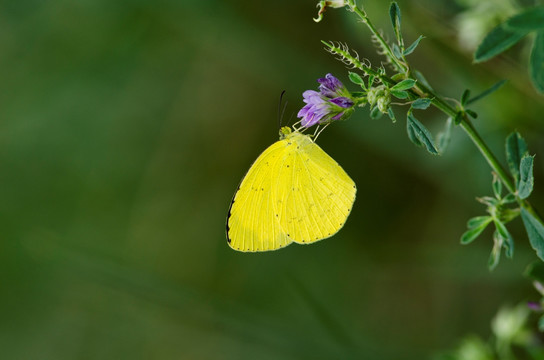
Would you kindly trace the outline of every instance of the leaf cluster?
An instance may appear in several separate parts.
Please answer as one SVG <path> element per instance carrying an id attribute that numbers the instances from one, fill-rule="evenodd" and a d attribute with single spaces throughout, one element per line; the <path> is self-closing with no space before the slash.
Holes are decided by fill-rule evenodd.
<path id="1" fill-rule="evenodd" d="M 449 142 L 452 130 L 455 125 L 462 127 L 482 153 L 493 169 L 494 177 L 492 184 L 493 195 L 477 199 L 487 206 L 485 215 L 474 217 L 467 222 L 468 229 L 461 237 L 461 244 L 469 244 L 479 237 L 490 224 L 494 225 L 493 238 L 493 246 L 488 263 L 489 269 L 494 269 L 499 262 L 503 248 L 507 257 L 512 257 L 514 252 L 514 240 L 507 228 L 507 224 L 520 215 L 532 245 L 540 259 L 544 260 L 544 222 L 532 208 L 527 200 L 533 190 L 534 184 L 533 169 L 534 157 L 529 154 L 525 141 L 517 131 L 506 138 L 506 157 L 510 174 L 505 171 L 475 130 L 471 122 L 479 115 L 469 107 L 501 88 L 507 82 L 502 79 L 474 97 L 467 88 L 458 100 L 451 99 L 457 106 L 452 106 L 443 98 L 436 94 L 422 74 L 411 68 L 405 58 L 414 51 L 424 36 L 420 36 L 406 48 L 401 29 L 401 12 L 396 2 L 392 2 L 389 11 L 394 34 L 394 44 L 389 44 L 372 24 L 364 11 L 355 7 L 353 3 L 350 7 L 370 29 L 383 54 L 395 72 L 392 76 L 388 78 L 385 67 L 373 68 L 352 55 L 347 45 L 338 46 L 324 42 L 330 52 L 339 56 L 347 64 L 361 71 L 362 75 L 355 72 L 349 72 L 349 80 L 360 87 L 362 91 L 352 93 L 358 106 L 369 104 L 371 118 L 378 118 L 386 113 L 394 123 L 397 119 L 392 105 L 401 105 L 408 106 L 406 113 L 406 129 L 409 140 L 417 146 L 426 149 L 430 154 L 438 155 L 444 152 Z M 489 34 L 475 54 L 476 61 L 483 61 L 502 52 L 529 33 L 544 31 L 544 6 L 534 8 L 517 15 L 506 21 Z M 436 143 L 431 132 L 416 116 L 416 110 L 425 110 L 433 105 L 448 116 L 444 130 L 438 134 Z M 544 71 L 544 35 L 542 35 L 542 49 L 535 45 L 533 52 L 533 59 L 540 59 L 540 71 Z M 507 193 L 503 196 L 503 184 Z M 393 103 L 392 98 L 399 100 Z"/>
<path id="2" fill-rule="evenodd" d="M 486 61 L 502 53 L 516 44 L 528 35 L 532 33 L 535 35 L 532 40 L 532 48 L 529 63 L 529 75 L 534 86 L 540 93 L 544 93 L 544 6 L 538 6 L 526 9 L 501 23 L 489 32 L 478 47 L 474 54 L 474 62 L 481 62 Z"/>
<path id="3" fill-rule="evenodd" d="M 494 269 L 499 262 L 501 249 L 505 249 L 507 257 L 512 257 L 514 246 L 513 238 L 507 229 L 506 224 L 521 215 L 525 227 L 531 244 L 540 258 L 544 260 L 544 228 L 532 210 L 527 208 L 523 202 L 532 193 L 534 185 L 533 166 L 534 156 L 530 156 L 525 139 L 517 132 L 513 132 L 506 139 L 505 149 L 508 168 L 515 182 L 515 190 L 502 197 L 502 183 L 495 174 L 492 183 L 494 197 L 484 197 L 477 199 L 487 206 L 488 215 L 471 218 L 467 224 L 468 229 L 461 237 L 461 244 L 468 244 L 478 238 L 488 225 L 492 223 L 495 225 L 495 231 L 493 235 L 494 245 L 488 263 L 490 270 Z M 514 204 L 522 204 L 518 207 L 510 207 Z"/>

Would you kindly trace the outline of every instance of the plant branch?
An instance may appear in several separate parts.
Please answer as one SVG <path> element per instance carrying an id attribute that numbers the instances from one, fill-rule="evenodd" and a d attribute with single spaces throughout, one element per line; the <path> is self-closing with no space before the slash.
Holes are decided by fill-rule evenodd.
<path id="1" fill-rule="evenodd" d="M 374 26 L 368 17 L 363 9 L 356 6 L 355 0 L 348 0 L 347 3 L 351 11 L 355 12 L 359 16 L 362 21 L 369 29 L 375 37 L 380 44 L 386 56 L 399 71 L 405 74 L 407 73 L 409 69 L 407 65 L 401 62 L 394 54 L 390 46 L 385 40 L 381 34 Z"/>

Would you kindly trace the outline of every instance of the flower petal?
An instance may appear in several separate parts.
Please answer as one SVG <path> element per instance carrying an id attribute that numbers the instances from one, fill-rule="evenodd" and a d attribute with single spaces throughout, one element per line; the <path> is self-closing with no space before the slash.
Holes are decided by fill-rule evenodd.
<path id="1" fill-rule="evenodd" d="M 321 78 L 317 80 L 320 84 L 319 89 L 322 94 L 328 97 L 337 97 L 339 94 L 339 90 L 342 90 L 344 87 L 342 83 L 335 77 L 332 74 L 328 73 L 325 78 Z"/>
<path id="2" fill-rule="evenodd" d="M 346 97 L 337 97 L 330 100 L 330 102 L 334 104 L 343 108 L 348 108 L 353 106 L 354 104 L 352 100 Z"/>
<path id="3" fill-rule="evenodd" d="M 311 105 L 306 105 L 298 112 L 297 117 L 297 118 L 301 118 L 305 116 L 307 116 L 306 115 L 311 107 Z"/>
<path id="4" fill-rule="evenodd" d="M 341 112 L 337 114 L 330 119 L 334 120 L 339 120 L 344 114 L 344 112 Z"/>
<path id="5" fill-rule="evenodd" d="M 302 100 L 308 104 L 316 104 L 326 101 L 322 98 L 321 94 L 313 90 L 308 90 L 303 93 L 304 100 Z"/>

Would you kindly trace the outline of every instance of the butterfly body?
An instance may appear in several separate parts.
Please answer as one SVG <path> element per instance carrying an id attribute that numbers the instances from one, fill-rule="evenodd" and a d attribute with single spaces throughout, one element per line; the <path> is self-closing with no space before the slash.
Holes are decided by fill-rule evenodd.
<path id="1" fill-rule="evenodd" d="M 281 138 L 265 150 L 257 159 L 246 174 L 233 198 L 227 218 L 227 239 L 230 246 L 236 250 L 247 252 L 274 250 L 287 246 L 293 242 L 305 244 L 328 238 L 341 229 L 350 213 L 355 198 L 356 188 L 353 181 L 338 164 L 317 145 L 311 137 L 285 127 L 280 132 Z"/>

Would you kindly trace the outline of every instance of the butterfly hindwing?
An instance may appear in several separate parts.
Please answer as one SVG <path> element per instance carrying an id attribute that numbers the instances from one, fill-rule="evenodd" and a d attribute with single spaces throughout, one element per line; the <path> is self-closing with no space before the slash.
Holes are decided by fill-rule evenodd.
<path id="1" fill-rule="evenodd" d="M 281 216 L 279 217 L 281 229 L 294 241 L 298 243 L 309 243 L 330 237 L 340 230 L 348 217 L 355 199 L 356 189 L 353 181 L 337 163 L 306 135 L 295 132 L 288 137 L 291 149 L 290 154 L 278 174 L 278 182 L 283 185 L 277 187 L 276 206 Z"/>

